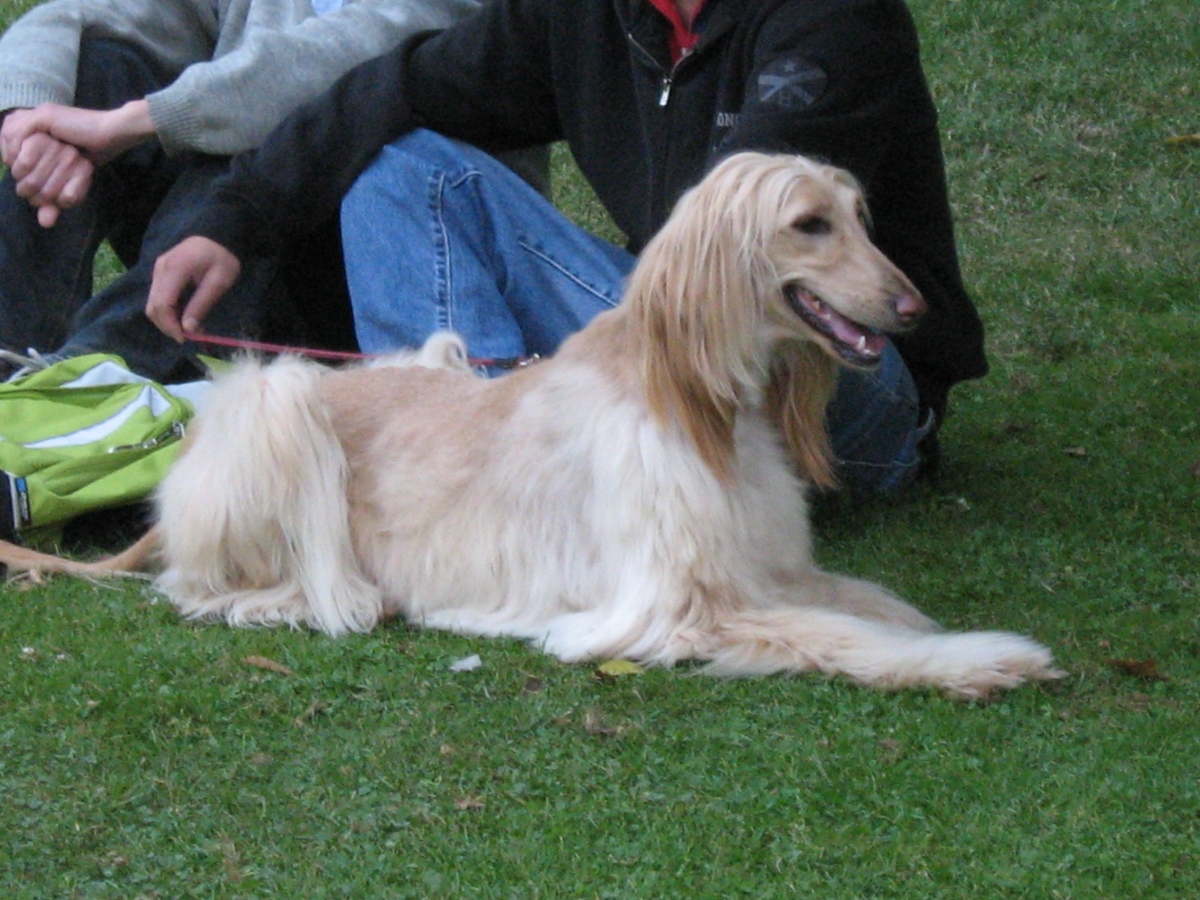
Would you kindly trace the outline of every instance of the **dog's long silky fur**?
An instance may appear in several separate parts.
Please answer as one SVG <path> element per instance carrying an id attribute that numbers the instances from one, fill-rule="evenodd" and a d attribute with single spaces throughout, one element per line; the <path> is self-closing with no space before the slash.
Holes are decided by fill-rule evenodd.
<path id="1" fill-rule="evenodd" d="M 220 379 L 181 456 L 158 492 L 162 587 L 185 616 L 235 623 L 307 625 L 331 635 L 366 631 L 388 616 L 467 634 L 519 636 L 565 661 L 623 657 L 655 666 L 702 659 L 715 674 L 746 675 L 816 670 L 886 689 L 925 684 L 968 699 L 1030 679 L 1057 678 L 1048 650 L 1025 637 L 1004 633 L 945 633 L 920 612 L 873 584 L 819 571 L 811 557 L 804 485 L 834 483 L 823 417 L 841 353 L 830 336 L 802 321 L 786 288 L 795 286 L 855 323 L 886 331 L 907 327 L 920 301 L 908 280 L 868 241 L 860 192 L 845 173 L 799 158 L 742 153 L 725 161 L 680 202 L 672 218 L 641 255 L 623 303 L 568 340 L 552 359 L 491 381 L 469 373 L 457 338 L 438 334 L 416 358 L 338 372 L 290 357 L 265 366 L 248 360 Z"/>

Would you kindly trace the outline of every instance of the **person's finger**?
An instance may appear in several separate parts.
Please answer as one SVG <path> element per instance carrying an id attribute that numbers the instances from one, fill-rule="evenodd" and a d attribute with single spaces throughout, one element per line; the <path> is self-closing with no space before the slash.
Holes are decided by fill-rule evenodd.
<path id="1" fill-rule="evenodd" d="M 145 310 L 146 314 L 159 329 L 178 342 L 184 341 L 183 331 L 178 314 L 178 306 L 180 298 L 189 284 L 189 277 L 183 269 L 171 264 L 169 257 L 172 250 L 157 259 L 153 270 L 152 281 Z"/>
<path id="2" fill-rule="evenodd" d="M 47 229 L 52 228 L 58 221 L 61 211 L 59 207 L 51 203 L 48 203 L 37 206 L 36 216 L 39 224 L 42 228 Z"/>
<path id="3" fill-rule="evenodd" d="M 83 157 L 79 157 L 66 171 L 66 178 L 56 200 L 56 205 L 61 209 L 68 209 L 76 207 L 85 200 L 90 189 L 95 168 L 91 161 Z"/>
<path id="4" fill-rule="evenodd" d="M 4 123 L 0 130 L 0 147 L 4 164 L 11 169 L 14 165 L 25 142 L 35 129 L 36 120 L 31 109 L 16 109 L 11 111 L 5 116 Z"/>
<path id="5" fill-rule="evenodd" d="M 200 332 L 204 321 L 208 314 L 237 278 L 238 272 L 229 270 L 226 266 L 220 265 L 210 268 L 195 289 L 184 310 L 181 319 L 182 328 L 186 332 Z"/>
<path id="6" fill-rule="evenodd" d="M 236 256 L 219 244 L 206 238 L 191 236 L 160 256 L 155 264 L 145 313 L 157 327 L 177 341 L 184 340 L 184 331 L 199 331 L 207 314 L 240 274 L 240 263 Z M 180 307 L 186 292 L 194 287 L 181 315 Z"/>
<path id="7" fill-rule="evenodd" d="M 17 183 L 16 193 L 33 203 L 40 194 L 51 200 L 58 191 L 57 185 L 47 192 L 47 185 L 53 184 L 56 174 L 67 171 L 83 158 L 77 149 L 47 136 L 38 134 L 25 141 L 10 172 Z"/>

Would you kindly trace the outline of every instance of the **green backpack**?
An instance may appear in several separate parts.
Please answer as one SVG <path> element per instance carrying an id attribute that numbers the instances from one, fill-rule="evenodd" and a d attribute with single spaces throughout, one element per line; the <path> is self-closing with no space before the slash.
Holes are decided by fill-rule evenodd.
<path id="1" fill-rule="evenodd" d="M 132 373 L 117 355 L 94 354 L 67 359 L 0 385 L 0 537 L 33 544 L 58 541 L 65 523 L 82 514 L 145 500 L 157 486 L 177 454 L 184 429 L 207 382 L 163 386 Z"/>

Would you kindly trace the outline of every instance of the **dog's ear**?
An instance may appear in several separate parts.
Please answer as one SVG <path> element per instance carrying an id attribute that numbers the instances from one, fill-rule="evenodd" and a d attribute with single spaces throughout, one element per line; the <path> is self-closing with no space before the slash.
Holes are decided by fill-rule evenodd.
<path id="1" fill-rule="evenodd" d="M 834 489 L 837 485 L 831 447 L 826 424 L 826 409 L 835 389 L 838 366 L 823 352 L 812 343 L 789 343 L 780 348 L 772 363 L 765 399 L 765 409 L 770 419 L 778 425 L 800 477 L 819 489 Z"/>
<path id="2" fill-rule="evenodd" d="M 692 352 L 697 341 L 703 346 L 703 340 L 690 332 L 689 322 L 666 314 L 660 304 L 647 304 L 644 310 L 647 314 L 641 333 L 646 340 L 645 351 L 640 355 L 650 411 L 660 423 L 676 422 L 690 439 L 704 462 L 723 482 L 732 477 L 737 400 L 726 393 L 725 385 L 715 384 L 705 363 Z"/>
<path id="3" fill-rule="evenodd" d="M 710 468 L 724 479 L 732 474 L 736 410 L 748 392 L 762 383 L 759 336 L 766 294 L 775 288 L 775 270 L 765 254 L 766 235 L 775 222 L 759 222 L 763 211 L 745 199 L 746 187 L 733 171 L 724 179 L 712 176 L 680 200 L 671 218 L 644 250 L 628 284 L 627 301 L 638 325 L 641 365 L 651 409 L 661 422 L 678 421 Z"/>

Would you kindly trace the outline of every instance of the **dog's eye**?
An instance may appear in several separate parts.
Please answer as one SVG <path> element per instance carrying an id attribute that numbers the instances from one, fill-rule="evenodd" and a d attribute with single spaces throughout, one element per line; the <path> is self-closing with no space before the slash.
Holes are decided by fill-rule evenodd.
<path id="1" fill-rule="evenodd" d="M 829 219 L 818 215 L 812 215 L 799 218 L 792 223 L 792 227 L 800 233 L 810 236 L 817 236 L 826 235 L 832 232 L 832 224 Z"/>

